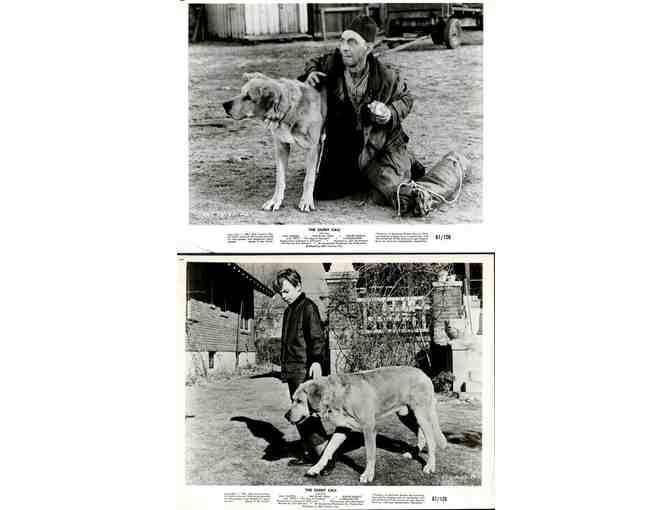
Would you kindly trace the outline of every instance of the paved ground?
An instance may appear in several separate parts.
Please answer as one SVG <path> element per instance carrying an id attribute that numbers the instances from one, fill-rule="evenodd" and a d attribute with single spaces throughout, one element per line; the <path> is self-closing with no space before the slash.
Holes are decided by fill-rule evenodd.
<path id="1" fill-rule="evenodd" d="M 330 477 L 313 479 L 304 477 L 306 467 L 288 467 L 287 463 L 292 454 L 298 451 L 298 435 L 295 428 L 284 420 L 283 416 L 289 405 L 287 386 L 274 377 L 266 375 L 218 381 L 200 385 L 186 387 L 186 436 L 185 440 L 186 480 L 188 484 L 213 485 L 357 485 L 365 464 L 365 452 L 361 434 L 353 433 L 340 450 L 343 454 Z M 401 454 L 416 443 L 415 436 L 393 416 L 380 421 L 377 439 L 378 451 L 374 485 L 480 485 L 482 453 L 481 446 L 481 406 L 476 403 L 464 403 L 453 399 L 439 398 L 438 413 L 442 430 L 449 442 L 447 449 L 437 453 L 437 472 L 430 476 L 423 474 L 421 470 L 424 460 L 404 458 Z"/>
<path id="2" fill-rule="evenodd" d="M 466 45 L 454 51 L 429 43 L 384 56 L 382 60 L 395 66 L 403 73 L 415 98 L 414 109 L 403 124 L 411 139 L 410 146 L 425 165 L 430 167 L 451 149 L 461 152 L 473 160 L 473 180 L 466 185 L 458 202 L 435 211 L 427 218 L 396 218 L 392 209 L 371 204 L 361 207 L 355 198 L 319 202 L 317 211 L 307 214 L 295 209 L 301 193 L 303 150 L 295 149 L 290 159 L 285 205 L 275 213 L 260 210 L 261 205 L 273 194 L 274 166 L 272 139 L 259 121 L 235 121 L 225 118 L 221 102 L 239 92 L 244 72 L 259 71 L 273 77 L 295 77 L 301 73 L 305 61 L 334 47 L 335 41 L 283 43 L 242 46 L 220 43 L 190 45 L 190 223 L 195 224 L 262 224 L 461 223 L 482 222 L 482 32 L 465 32 Z"/>

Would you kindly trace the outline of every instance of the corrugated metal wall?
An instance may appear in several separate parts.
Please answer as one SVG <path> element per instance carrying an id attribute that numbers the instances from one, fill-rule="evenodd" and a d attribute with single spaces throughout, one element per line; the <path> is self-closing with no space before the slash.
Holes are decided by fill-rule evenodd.
<path id="1" fill-rule="evenodd" d="M 284 4 L 205 4 L 208 18 L 208 34 L 222 38 L 242 38 L 246 36 L 256 36 L 292 33 L 308 33 L 308 16 L 307 3 L 298 3 Z"/>

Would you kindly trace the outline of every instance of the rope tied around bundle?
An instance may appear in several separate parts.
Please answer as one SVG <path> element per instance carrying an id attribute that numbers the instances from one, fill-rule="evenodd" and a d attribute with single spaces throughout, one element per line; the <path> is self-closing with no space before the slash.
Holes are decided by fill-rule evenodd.
<path id="1" fill-rule="evenodd" d="M 411 188 L 411 192 L 416 189 L 428 193 L 429 195 L 437 198 L 447 205 L 452 205 L 457 201 L 461 193 L 463 184 L 463 172 L 459 171 L 459 182 L 458 189 L 454 196 L 450 201 L 448 200 L 440 194 L 433 191 L 412 180 L 406 182 L 402 182 L 398 185 L 396 194 L 397 202 L 397 215 L 401 217 L 401 211 L 400 194 L 402 186 L 407 186 Z"/>

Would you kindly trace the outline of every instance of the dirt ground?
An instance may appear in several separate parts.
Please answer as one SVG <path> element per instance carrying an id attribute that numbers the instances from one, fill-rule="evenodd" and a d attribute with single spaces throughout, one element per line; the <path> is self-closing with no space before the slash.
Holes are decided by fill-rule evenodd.
<path id="1" fill-rule="evenodd" d="M 473 162 L 473 178 L 465 186 L 457 204 L 441 206 L 426 218 L 397 218 L 392 208 L 372 204 L 360 205 L 359 197 L 317 202 L 317 211 L 302 214 L 297 208 L 303 181 L 303 150 L 294 148 L 290 157 L 285 202 L 278 212 L 261 211 L 261 206 L 273 193 L 275 168 L 271 135 L 258 120 L 236 121 L 226 118 L 221 103 L 239 92 L 244 72 L 260 71 L 272 77 L 296 77 L 301 73 L 306 60 L 334 48 L 336 41 L 280 43 L 243 46 L 221 43 L 192 44 L 189 49 L 190 81 L 190 223 L 195 224 L 383 224 L 441 224 L 481 222 L 482 215 L 482 32 L 465 32 L 465 45 L 453 51 L 427 41 L 413 48 L 382 56 L 382 60 L 395 66 L 402 72 L 415 98 L 413 110 L 403 123 L 410 138 L 409 147 L 428 169 L 450 150 L 455 150 L 467 156 Z"/>
<path id="2" fill-rule="evenodd" d="M 289 467 L 288 460 L 300 450 L 296 428 L 282 417 L 289 406 L 288 387 L 270 373 L 227 380 L 222 380 L 186 387 L 185 445 L 186 483 L 200 485 L 357 485 L 366 460 L 361 433 L 352 433 L 339 450 L 341 455 L 332 474 L 328 477 L 308 478 L 304 476 L 307 467 Z M 416 437 L 394 416 L 382 419 L 378 426 L 376 474 L 373 485 L 423 485 L 476 486 L 481 484 L 482 434 L 480 404 L 464 402 L 439 396 L 438 412 L 441 428 L 449 443 L 445 450 L 437 452 L 437 472 L 426 476 L 422 471 L 426 452 L 414 459 L 404 458 L 401 454 L 416 444 Z"/>

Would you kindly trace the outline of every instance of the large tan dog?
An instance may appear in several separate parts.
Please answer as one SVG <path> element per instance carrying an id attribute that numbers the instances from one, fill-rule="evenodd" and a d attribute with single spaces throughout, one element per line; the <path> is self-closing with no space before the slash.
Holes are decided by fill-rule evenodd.
<path id="1" fill-rule="evenodd" d="M 273 79 L 260 73 L 245 73 L 243 79 L 248 80 L 242 88 L 241 94 L 222 103 L 228 115 L 237 120 L 255 118 L 265 120 L 274 138 L 276 166 L 276 177 L 275 190 L 272 198 L 263 204 L 263 209 L 277 211 L 284 200 L 285 182 L 290 145 L 295 144 L 306 149 L 305 167 L 305 176 L 302 195 L 298 205 L 301 211 L 308 212 L 315 209 L 313 194 L 320 156 L 321 140 L 327 107 L 326 92 L 321 92 L 302 82 L 283 78 Z"/>
<path id="2" fill-rule="evenodd" d="M 337 374 L 305 382 L 294 392 L 292 405 L 285 416 L 291 423 L 299 423 L 312 414 L 318 414 L 322 420 L 331 422 L 335 427 L 345 427 L 363 432 L 366 454 L 366 467 L 359 480 L 364 483 L 374 480 L 376 452 L 376 421 L 395 412 L 404 423 L 413 429 L 417 419 L 418 448 L 421 452 L 426 444 L 428 451 L 427 463 L 422 470 L 428 474 L 435 472 L 436 467 L 435 454 L 437 446 L 442 449 L 447 446 L 447 441 L 440 430 L 432 381 L 420 370 L 413 367 L 386 367 L 350 374 Z M 307 471 L 307 475 L 314 476 L 322 471 L 347 436 L 337 430 L 332 436 L 319 461 Z"/>

